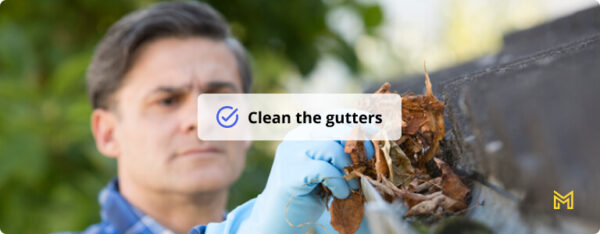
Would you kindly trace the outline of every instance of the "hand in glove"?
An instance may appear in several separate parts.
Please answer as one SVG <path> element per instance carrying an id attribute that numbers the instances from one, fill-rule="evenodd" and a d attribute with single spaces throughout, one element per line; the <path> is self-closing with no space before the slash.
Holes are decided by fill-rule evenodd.
<path id="1" fill-rule="evenodd" d="M 228 215 L 226 221 L 219 223 L 211 223 L 207 225 L 206 233 L 305 233 L 312 225 L 299 225 L 305 223 L 314 223 L 323 215 L 326 207 L 326 201 L 318 193 L 322 190 L 321 183 L 337 198 L 344 199 L 351 193 L 350 189 L 359 189 L 357 180 L 346 181 L 343 177 L 344 173 L 344 167 L 352 164 L 350 157 L 344 151 L 345 141 L 323 140 L 306 141 L 292 140 L 284 140 L 277 148 L 276 154 L 266 187 L 258 197 L 238 207 Z M 314 129 L 308 126 L 302 126 L 289 133 L 287 138 L 295 138 L 300 134 L 314 134 Z M 374 149 L 370 141 L 365 141 L 364 145 L 367 153 L 367 157 L 372 158 Z M 344 126 L 339 130 L 350 132 L 350 127 Z M 322 223 L 327 226 L 331 224 Z"/>

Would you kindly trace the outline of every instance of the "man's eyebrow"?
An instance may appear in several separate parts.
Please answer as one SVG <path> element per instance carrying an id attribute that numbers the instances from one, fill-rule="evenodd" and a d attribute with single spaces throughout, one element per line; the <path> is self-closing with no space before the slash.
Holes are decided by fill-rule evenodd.
<path id="1" fill-rule="evenodd" d="M 192 85 L 185 85 L 180 87 L 174 86 L 161 86 L 149 92 L 146 96 L 150 96 L 157 93 L 167 93 L 175 95 L 182 95 L 192 90 Z M 239 92 L 238 88 L 231 82 L 213 81 L 207 84 L 201 91 L 201 93 L 210 93 L 226 89 L 228 89 L 234 92 Z"/>
<path id="2" fill-rule="evenodd" d="M 168 93 L 172 94 L 179 95 L 183 94 L 191 90 L 191 86 L 187 85 L 185 86 L 178 87 L 174 86 L 162 86 L 158 87 L 150 92 L 145 96 L 149 96 L 156 93 Z"/>
<path id="3" fill-rule="evenodd" d="M 240 91 L 233 83 L 229 82 L 215 81 L 211 81 L 213 82 L 209 82 L 201 91 L 201 93 L 209 93 L 225 89 L 228 89 L 234 92 L 238 92 Z"/>

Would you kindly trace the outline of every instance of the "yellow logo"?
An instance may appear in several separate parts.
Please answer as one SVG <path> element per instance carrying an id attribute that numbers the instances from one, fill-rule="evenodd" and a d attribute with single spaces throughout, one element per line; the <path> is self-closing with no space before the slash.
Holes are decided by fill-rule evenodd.
<path id="1" fill-rule="evenodd" d="M 564 196 L 560 194 L 555 190 L 554 189 L 554 193 L 553 206 L 555 210 L 559 210 L 560 208 L 560 204 L 567 204 L 567 209 L 573 209 L 574 203 L 574 198 L 573 200 L 574 195 L 573 194 L 573 190 L 572 190 Z"/>

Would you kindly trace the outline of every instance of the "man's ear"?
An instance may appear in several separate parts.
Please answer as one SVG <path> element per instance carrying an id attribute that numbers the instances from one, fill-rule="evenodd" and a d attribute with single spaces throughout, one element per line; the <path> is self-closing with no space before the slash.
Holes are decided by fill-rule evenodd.
<path id="1" fill-rule="evenodd" d="M 92 114 L 91 121 L 91 125 L 97 148 L 101 153 L 108 157 L 117 158 L 120 154 L 120 149 L 119 144 L 116 137 L 115 131 L 117 127 L 117 119 L 116 114 L 110 111 L 101 109 L 95 109 Z"/>

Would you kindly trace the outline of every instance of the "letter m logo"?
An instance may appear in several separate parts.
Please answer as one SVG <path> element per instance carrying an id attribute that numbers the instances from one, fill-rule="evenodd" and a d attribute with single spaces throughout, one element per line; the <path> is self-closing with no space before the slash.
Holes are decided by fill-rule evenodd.
<path id="1" fill-rule="evenodd" d="M 564 196 L 554 190 L 554 193 L 553 206 L 555 210 L 559 210 L 560 208 L 560 204 L 567 204 L 567 209 L 573 209 L 574 204 L 573 199 L 573 190 L 572 190 Z"/>

